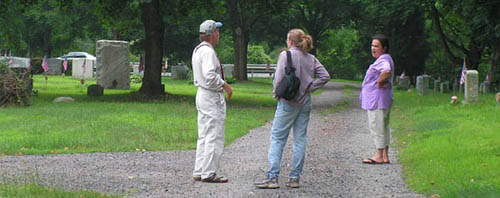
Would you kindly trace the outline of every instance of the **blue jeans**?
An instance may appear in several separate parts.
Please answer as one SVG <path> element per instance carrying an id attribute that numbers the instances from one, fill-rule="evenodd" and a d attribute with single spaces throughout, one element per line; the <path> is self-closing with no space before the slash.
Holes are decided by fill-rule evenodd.
<path id="1" fill-rule="evenodd" d="M 276 110 L 271 133 L 271 143 L 268 156 L 269 164 L 269 169 L 267 173 L 268 178 L 278 177 L 280 172 L 280 163 L 284 147 L 291 129 L 293 127 L 294 144 L 293 147 L 293 155 L 291 163 L 292 168 L 289 178 L 300 178 L 300 175 L 303 169 L 307 139 L 307 128 L 312 107 L 310 97 L 308 101 L 304 106 L 293 106 L 289 105 L 285 102 L 279 101 Z"/>

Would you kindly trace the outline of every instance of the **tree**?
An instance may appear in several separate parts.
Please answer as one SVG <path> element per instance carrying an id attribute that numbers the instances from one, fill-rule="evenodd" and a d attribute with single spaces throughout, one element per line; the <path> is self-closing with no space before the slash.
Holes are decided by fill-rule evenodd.
<path id="1" fill-rule="evenodd" d="M 330 29 L 338 28 L 343 25 L 348 25 L 354 20 L 359 18 L 358 13 L 360 6 L 357 2 L 346 0 L 335 1 L 327 0 L 301 0 L 292 5 L 292 13 L 295 18 L 291 21 L 295 21 L 311 35 L 313 39 L 313 45 L 317 47 L 310 53 L 316 54 L 316 49 L 323 38 L 325 32 Z"/>
<path id="2" fill-rule="evenodd" d="M 285 0 L 264 0 L 252 1 L 226 0 L 225 5 L 227 9 L 229 25 L 233 30 L 234 53 L 234 71 L 233 76 L 238 80 L 247 80 L 247 58 L 248 46 L 250 39 L 250 33 L 253 26 L 259 22 L 264 22 L 269 19 L 273 15 L 285 11 L 289 2 Z"/>
<path id="3" fill-rule="evenodd" d="M 414 76 L 422 74 L 425 72 L 424 64 L 427 58 L 429 49 L 426 40 L 424 11 L 420 1 L 405 0 L 401 1 L 382 0 L 376 2 L 368 1 L 364 1 L 364 10 L 366 14 L 362 18 L 357 25 L 361 35 L 360 40 L 365 42 L 359 52 L 369 52 L 371 41 L 371 35 L 382 33 L 389 37 L 390 48 L 390 52 L 395 64 L 395 73 L 399 74 L 405 70 L 406 75 Z M 370 53 L 365 53 L 362 64 L 365 69 L 373 60 Z"/>
<path id="4" fill-rule="evenodd" d="M 496 24 L 490 24 L 487 14 L 490 13 L 498 15 L 498 3 L 489 3 L 489 1 L 481 1 L 469 0 L 462 1 L 457 6 L 457 2 L 439 1 L 427 1 L 429 16 L 433 20 L 434 30 L 439 36 L 443 47 L 449 59 L 457 65 L 461 65 L 461 63 L 465 58 L 467 69 L 477 70 L 485 49 L 489 40 L 485 37 L 485 33 L 490 32 L 495 28 Z"/>
<path id="5" fill-rule="evenodd" d="M 151 0 L 151 2 L 146 2 L 142 3 L 142 18 L 144 25 L 146 35 L 145 36 L 145 68 L 143 82 L 139 92 L 146 95 L 161 95 L 165 94 L 164 86 L 162 86 L 161 81 L 161 69 L 163 53 L 164 26 L 163 17 L 161 13 L 161 9 L 159 0 Z"/>

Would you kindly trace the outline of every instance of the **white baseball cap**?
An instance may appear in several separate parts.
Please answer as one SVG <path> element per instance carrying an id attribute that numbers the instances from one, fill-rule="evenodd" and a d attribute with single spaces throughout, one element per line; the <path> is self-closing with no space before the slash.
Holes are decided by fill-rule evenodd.
<path id="1" fill-rule="evenodd" d="M 205 20 L 200 26 L 200 31 L 199 29 L 200 34 L 210 35 L 218 28 L 222 27 L 223 24 L 220 22 L 216 22 L 213 20 Z"/>

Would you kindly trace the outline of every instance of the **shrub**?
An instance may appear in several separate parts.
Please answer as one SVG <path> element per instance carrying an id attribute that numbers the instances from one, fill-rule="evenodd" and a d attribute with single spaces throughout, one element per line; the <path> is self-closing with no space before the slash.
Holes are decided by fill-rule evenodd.
<path id="1" fill-rule="evenodd" d="M 142 77 L 139 75 L 133 74 L 135 75 L 131 75 L 130 77 L 130 81 L 133 83 L 142 83 Z"/>
<path id="2" fill-rule="evenodd" d="M 32 81 L 28 69 L 13 69 L 9 68 L 5 61 L 1 61 L 0 64 L 0 106 L 17 105 L 24 105 L 26 106 L 31 105 L 31 101 L 30 101 L 32 89 Z"/>

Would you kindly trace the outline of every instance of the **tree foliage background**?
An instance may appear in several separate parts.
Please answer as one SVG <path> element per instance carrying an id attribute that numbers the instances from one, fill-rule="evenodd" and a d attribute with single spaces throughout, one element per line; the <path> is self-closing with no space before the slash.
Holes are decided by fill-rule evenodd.
<path id="1" fill-rule="evenodd" d="M 86 1 L 70 0 L 2 0 L 0 4 L 3 10 L 0 14 L 0 55 L 8 54 L 38 59 L 44 56 L 53 57 L 61 56 L 71 51 L 85 51 L 95 55 L 95 44 L 97 40 L 114 39 L 130 41 L 131 61 L 137 61 L 140 54 L 150 58 L 145 69 L 151 71 L 150 76 L 144 76 L 155 82 L 159 79 L 157 69 L 162 61 L 169 60 L 170 65 L 181 63 L 190 65 L 192 49 L 199 43 L 198 32 L 199 24 L 206 19 L 213 19 L 224 23 L 221 33 L 220 43 L 216 50 L 222 63 L 232 63 L 237 66 L 237 80 L 247 80 L 242 77 L 246 70 L 246 63 L 276 63 L 278 54 L 285 46 L 286 35 L 289 29 L 301 28 L 313 37 L 315 48 L 311 53 L 315 54 L 334 78 L 361 80 L 367 67 L 373 62 L 370 52 L 371 36 L 378 33 L 389 35 L 391 46 L 391 54 L 395 60 L 397 76 L 403 72 L 411 76 L 426 74 L 453 82 L 458 78 L 464 58 L 469 69 L 478 69 L 482 80 L 489 74 L 492 80 L 498 84 L 500 73 L 499 61 L 500 55 L 500 1 L 476 0 L 453 1 L 443 0 L 380 0 L 376 1 L 364 0 L 292 0 L 282 1 L 256 0 L 251 2 L 232 0 L 219 1 L 215 0 L 184 1 L 180 0 L 90 0 Z M 158 19 L 164 26 L 156 31 L 163 32 L 163 39 L 158 47 L 151 51 L 153 46 L 146 43 L 147 32 L 151 30 L 144 21 L 145 5 L 157 5 Z M 155 52 L 162 48 L 160 56 L 151 56 L 151 52 Z"/>

